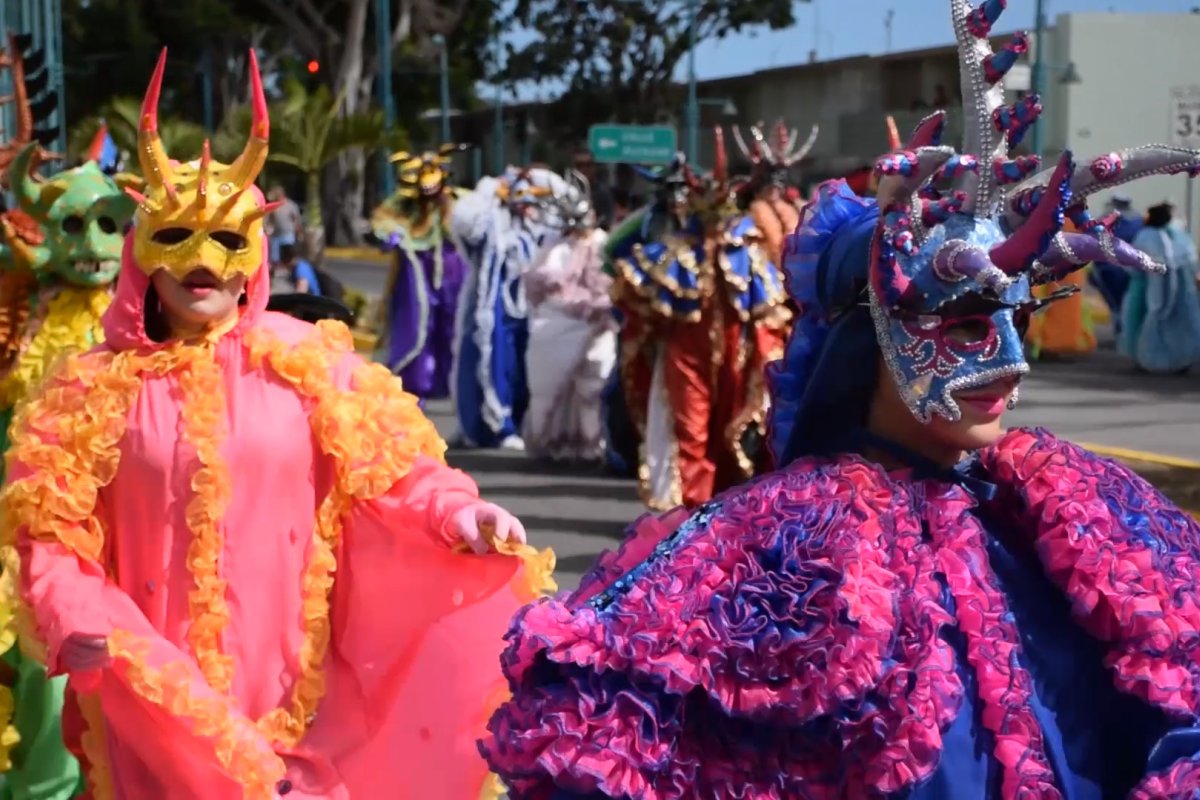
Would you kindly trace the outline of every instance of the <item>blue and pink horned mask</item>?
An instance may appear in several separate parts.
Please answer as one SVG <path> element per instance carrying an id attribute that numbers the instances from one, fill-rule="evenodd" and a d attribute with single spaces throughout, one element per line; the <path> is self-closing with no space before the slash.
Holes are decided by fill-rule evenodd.
<path id="1" fill-rule="evenodd" d="M 1161 271 L 1162 267 L 1110 233 L 1112 219 L 1094 220 L 1087 212 L 1086 199 L 1094 193 L 1150 175 L 1198 173 L 1200 152 L 1154 144 L 1105 154 L 1078 170 L 1070 152 L 1064 153 L 1055 167 L 1039 173 L 1039 159 L 1012 153 L 1042 109 L 1038 97 L 1032 95 L 1006 107 L 1002 78 L 1029 46 L 1027 36 L 1020 33 L 996 53 L 988 43 L 992 27 L 1006 7 L 1006 0 L 987 0 L 974 9 L 969 0 L 950 0 L 962 75 L 964 145 L 960 152 L 941 144 L 945 113 L 936 113 L 920 123 L 906 147 L 877 162 L 879 219 L 871 249 L 869 299 L 877 336 L 888 367 L 911 411 L 925 423 L 935 414 L 953 421 L 961 417 L 953 393 L 1028 372 L 1022 341 L 1029 316 L 1043 301 L 1034 300 L 1030 287 L 1058 281 L 1092 261 L 1103 261 L 1141 270 Z M 1072 222 L 1076 232 L 1064 232 L 1066 220 Z"/>

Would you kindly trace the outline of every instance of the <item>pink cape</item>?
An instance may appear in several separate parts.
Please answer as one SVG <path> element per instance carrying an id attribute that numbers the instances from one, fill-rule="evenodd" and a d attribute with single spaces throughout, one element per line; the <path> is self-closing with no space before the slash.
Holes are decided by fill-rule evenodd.
<path id="1" fill-rule="evenodd" d="M 192 362 L 140 374 L 140 387 L 121 395 L 112 391 L 114 364 L 165 350 L 146 336 L 144 320 L 148 280 L 133 262 L 128 240 L 117 295 L 104 323 L 108 344 L 60 369 L 16 425 L 6 509 L 17 534 L 23 593 L 52 673 L 62 672 L 58 653 L 70 633 L 108 636 L 112 667 L 69 677 L 80 707 L 69 704 L 67 729 L 79 729 L 93 796 L 137 800 L 233 800 L 237 798 L 478 798 L 488 772 L 474 745 L 504 688 L 497 664 L 508 620 L 530 594 L 532 579 L 516 557 L 463 555 L 453 549 L 446 529 L 451 514 L 479 499 L 472 479 L 442 464 L 440 439 L 390 377 L 384 385 L 356 355 L 327 343 L 346 333 L 266 312 L 268 276 L 265 266 L 252 278 L 238 324 Z M 324 695 L 293 745 L 263 734 L 255 722 L 287 703 L 304 671 L 303 648 L 309 641 L 328 642 L 327 654 L 313 666 L 324 678 Z M 313 531 L 321 502 L 337 485 L 347 487 L 326 614 L 314 617 L 304 577 L 317 546 Z M 205 606 L 196 573 L 205 566 L 195 530 L 200 498 L 224 496 L 210 567 L 223 586 Z M 113 424 L 124 425 L 111 475 L 70 472 L 107 456 L 99 439 Z M 216 608 L 224 610 L 213 653 L 197 655 L 193 628 Z M 212 689 L 199 665 L 221 654 L 229 659 L 229 692 Z M 96 408 L 101 392 L 128 397 L 124 424 Z M 215 414 L 199 428 L 212 429 L 217 455 L 201 453 L 192 424 L 201 412 Z M 410 438 L 417 445 L 402 471 L 378 466 Z M 315 343 L 329 369 L 283 358 Z M 227 467 L 225 485 L 197 474 L 216 457 Z M 193 374 L 217 375 L 219 391 L 207 395 Z M 254 357 L 264 342 L 273 345 L 280 361 Z M 299 377 L 280 366 L 307 364 Z M 72 409 L 66 418 L 51 418 L 53 409 Z"/>

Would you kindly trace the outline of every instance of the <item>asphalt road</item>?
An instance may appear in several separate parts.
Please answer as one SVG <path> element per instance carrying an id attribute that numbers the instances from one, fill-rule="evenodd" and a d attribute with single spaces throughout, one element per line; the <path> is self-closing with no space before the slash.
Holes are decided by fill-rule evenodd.
<path id="1" fill-rule="evenodd" d="M 378 297 L 383 293 L 388 275 L 388 264 L 372 262 L 335 259 L 328 259 L 325 265 L 327 269 L 346 285 L 371 296 Z"/>
<path id="2" fill-rule="evenodd" d="M 1138 374 L 1108 346 L 1086 358 L 1072 363 L 1040 362 L 1022 385 L 1020 405 L 1007 418 L 1012 426 L 1045 426 L 1057 434 L 1082 443 L 1157 453 L 1200 462 L 1200 374 L 1181 376 L 1147 376 Z M 474 476 L 487 498 L 506 506 L 524 521 L 534 544 L 553 546 L 559 557 L 559 582 L 565 587 L 573 586 L 598 553 L 615 545 L 625 526 L 643 513 L 632 481 L 535 462 L 522 454 L 496 451 L 457 451 L 450 454 L 451 463 Z M 387 266 L 364 262 L 332 262 L 328 265 L 347 285 L 375 296 L 383 292 Z M 454 430 L 449 403 L 431 403 L 429 412 L 445 436 Z"/>

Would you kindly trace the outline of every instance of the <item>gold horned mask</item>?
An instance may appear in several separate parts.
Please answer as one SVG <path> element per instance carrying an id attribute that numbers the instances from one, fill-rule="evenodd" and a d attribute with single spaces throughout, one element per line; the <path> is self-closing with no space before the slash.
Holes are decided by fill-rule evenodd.
<path id="1" fill-rule="evenodd" d="M 392 155 L 389 160 L 396 165 L 399 186 L 398 193 L 403 197 L 410 199 L 433 199 L 439 197 L 448 187 L 451 170 L 451 158 L 454 153 L 466 149 L 465 145 L 448 143 L 441 146 L 438 151 L 415 154 L 403 150 Z"/>
<path id="2" fill-rule="evenodd" d="M 158 132 L 158 105 L 166 62 L 164 47 L 144 99 L 138 131 L 138 154 L 145 180 L 146 194 L 126 190 L 139 203 L 134 217 L 133 256 L 140 269 L 149 275 L 163 268 L 182 281 L 193 270 L 207 269 L 224 281 L 239 273 L 250 278 L 260 269 L 264 258 L 263 218 L 278 204 L 266 204 L 254 183 L 268 158 L 269 116 L 256 56 L 252 49 L 249 56 L 252 120 L 249 138 L 241 154 L 229 165 L 212 160 L 209 141 L 205 141 L 200 159 L 183 164 L 170 160 Z"/>

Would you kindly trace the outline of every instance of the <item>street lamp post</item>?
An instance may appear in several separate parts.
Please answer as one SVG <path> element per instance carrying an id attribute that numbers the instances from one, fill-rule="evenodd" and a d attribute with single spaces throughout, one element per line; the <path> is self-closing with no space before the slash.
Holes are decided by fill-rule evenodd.
<path id="1" fill-rule="evenodd" d="M 206 46 L 202 53 L 201 60 L 202 95 L 203 116 L 205 128 L 211 132 L 215 129 L 213 101 L 212 58 L 211 48 Z"/>
<path id="2" fill-rule="evenodd" d="M 446 38 L 441 34 L 436 34 L 433 38 L 433 42 L 439 49 L 440 85 L 441 131 L 441 139 L 443 143 L 449 142 L 451 138 L 450 121 L 450 99 L 448 65 L 448 48 Z"/>
<path id="3" fill-rule="evenodd" d="M 688 100 L 686 112 L 687 138 L 687 156 L 689 161 L 694 163 L 698 156 L 699 105 L 697 94 L 697 82 L 695 57 L 697 30 L 698 0 L 689 0 L 689 50 L 688 73 Z"/>
<path id="4" fill-rule="evenodd" d="M 1037 0 L 1035 8 L 1035 40 L 1036 50 L 1034 63 L 1032 69 L 1032 88 L 1034 93 L 1043 99 L 1044 83 L 1046 29 L 1045 6 L 1045 0 Z M 1040 121 L 1036 121 L 1033 126 L 1031 147 L 1034 155 L 1041 156 L 1043 151 L 1043 127 Z"/>
<path id="5" fill-rule="evenodd" d="M 385 130 L 390 133 L 395 126 L 395 112 L 392 91 L 392 54 L 391 41 L 390 4 L 389 0 L 376 0 L 377 44 L 379 56 L 379 73 L 377 77 L 377 84 L 379 92 L 379 99 L 384 111 L 384 120 Z M 381 183 L 384 197 L 390 196 L 395 187 L 395 177 L 392 166 L 385 153 L 382 163 Z"/>
<path id="6" fill-rule="evenodd" d="M 503 173 L 505 165 L 505 152 L 502 85 L 497 75 L 495 87 L 494 108 L 494 127 L 493 131 L 494 167 L 495 175 L 499 176 Z M 500 68 L 501 54 L 501 44 L 499 32 L 495 32 L 494 49 L 495 67 L 498 73 Z"/>

